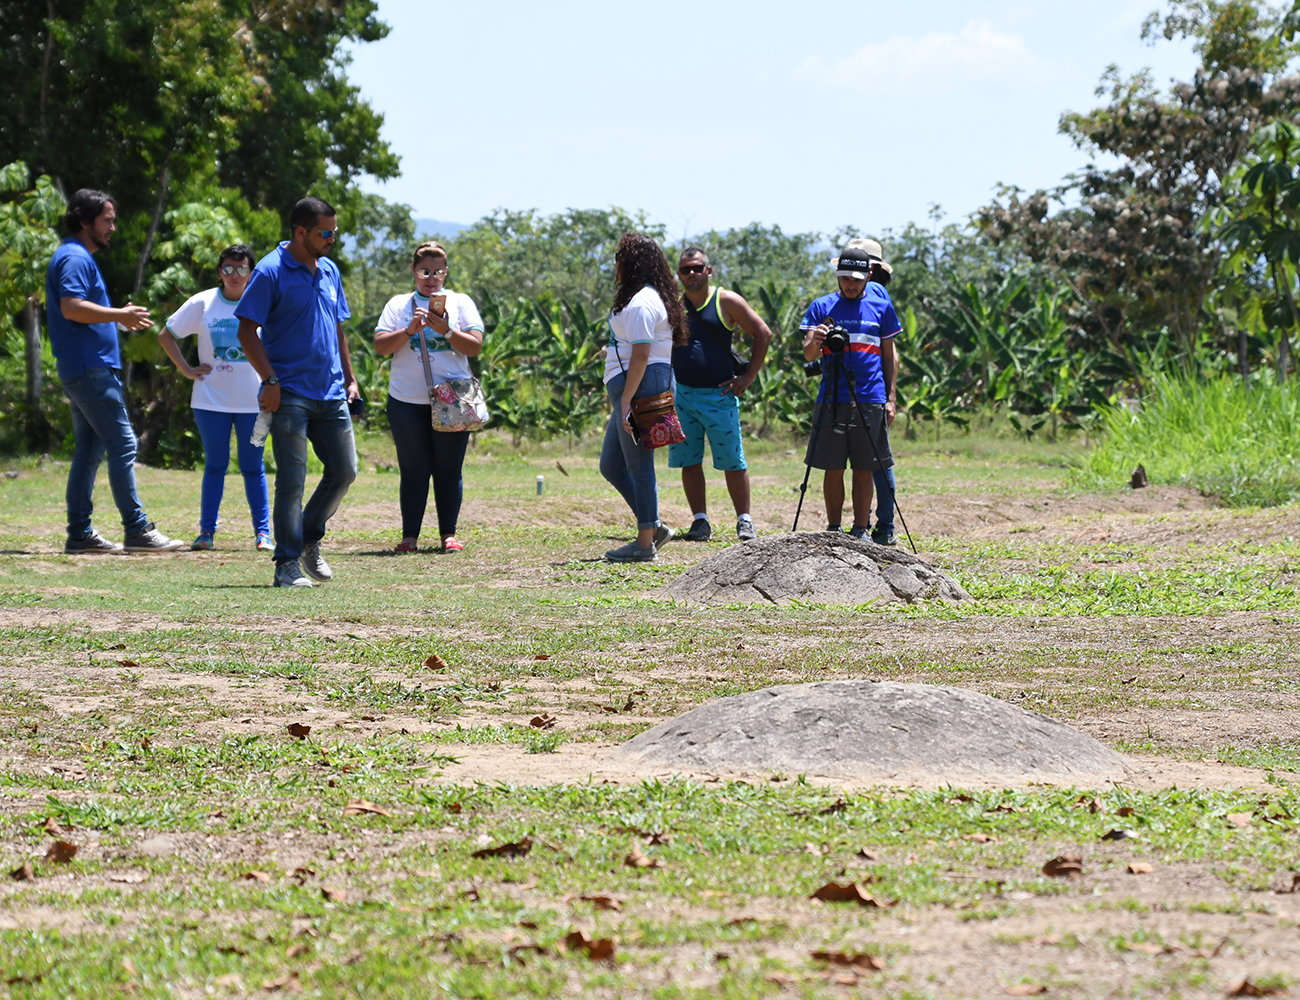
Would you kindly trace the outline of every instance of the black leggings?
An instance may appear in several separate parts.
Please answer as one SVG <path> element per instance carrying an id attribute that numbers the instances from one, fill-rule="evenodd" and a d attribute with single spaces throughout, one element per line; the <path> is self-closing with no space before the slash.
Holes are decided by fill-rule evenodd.
<path id="1" fill-rule="evenodd" d="M 407 403 L 388 396 L 386 410 L 396 448 L 400 473 L 400 502 L 404 537 L 418 538 L 427 505 L 430 480 L 432 479 L 440 536 L 455 535 L 463 491 L 462 468 L 470 431 L 446 433 L 433 431 L 431 424 L 431 406 Z"/>

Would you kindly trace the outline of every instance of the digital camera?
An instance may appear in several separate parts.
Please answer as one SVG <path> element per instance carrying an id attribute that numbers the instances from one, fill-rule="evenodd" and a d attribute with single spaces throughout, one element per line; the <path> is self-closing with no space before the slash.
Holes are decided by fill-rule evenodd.
<path id="1" fill-rule="evenodd" d="M 846 329 L 836 324 L 827 334 L 822 346 L 833 354 L 842 354 L 846 349 L 849 343 L 849 335 Z M 823 371 L 822 360 L 818 358 L 803 365 L 803 371 L 807 377 L 819 377 Z"/>

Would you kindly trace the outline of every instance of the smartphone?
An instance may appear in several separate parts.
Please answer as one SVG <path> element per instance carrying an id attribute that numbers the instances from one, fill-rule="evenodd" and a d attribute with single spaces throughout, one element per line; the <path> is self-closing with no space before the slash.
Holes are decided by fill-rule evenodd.
<path id="1" fill-rule="evenodd" d="M 446 293 L 438 293 L 430 297 L 430 313 L 433 315 L 441 316 L 445 313 Z"/>
<path id="2" fill-rule="evenodd" d="M 632 416 L 632 411 L 629 410 L 625 418 L 627 424 L 630 428 L 630 435 L 635 444 L 641 444 L 642 440 L 641 431 Z"/>
<path id="3" fill-rule="evenodd" d="M 365 412 L 365 401 L 359 397 L 355 399 L 349 399 L 348 404 L 349 413 L 354 418 L 359 418 L 363 416 Z"/>

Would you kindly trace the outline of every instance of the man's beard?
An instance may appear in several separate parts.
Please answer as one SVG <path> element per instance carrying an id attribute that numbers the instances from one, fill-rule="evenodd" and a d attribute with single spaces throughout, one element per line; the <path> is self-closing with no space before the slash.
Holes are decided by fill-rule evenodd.
<path id="1" fill-rule="evenodd" d="M 92 241 L 99 250 L 107 249 L 110 244 L 111 235 L 100 236 L 97 234 L 92 232 L 90 235 Z"/>

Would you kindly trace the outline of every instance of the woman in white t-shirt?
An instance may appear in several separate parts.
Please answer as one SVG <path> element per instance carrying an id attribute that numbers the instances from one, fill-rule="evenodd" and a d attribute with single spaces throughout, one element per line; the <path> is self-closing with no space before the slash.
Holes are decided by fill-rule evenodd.
<path id="1" fill-rule="evenodd" d="M 242 474 L 255 537 L 255 547 L 260 551 L 271 551 L 268 494 L 263 462 L 264 448 L 252 445 L 250 440 L 259 411 L 260 378 L 246 358 L 237 337 L 239 322 L 233 310 L 248 284 L 255 259 L 251 246 L 238 243 L 226 248 L 219 257 L 220 286 L 193 295 L 167 321 L 159 337 L 160 344 L 183 375 L 194 382 L 190 403 L 203 445 L 205 458 L 199 532 L 191 546 L 194 550 L 212 549 L 230 456 L 231 430 L 235 431 L 239 467 Z M 197 336 L 199 364 L 192 367 L 182 354 L 177 338 Z"/>
<path id="2" fill-rule="evenodd" d="M 686 322 L 673 274 L 660 247 L 653 239 L 637 233 L 625 233 L 615 255 L 616 292 L 610 319 L 610 334 L 604 379 L 613 410 L 601 451 L 600 468 L 603 476 L 620 492 L 637 519 L 637 540 L 605 553 L 610 562 L 645 562 L 657 559 L 657 547 L 671 537 L 671 529 L 660 526 L 653 452 L 632 439 L 629 421 L 632 399 L 655 395 L 672 390 L 671 354 L 674 343 L 685 344 L 688 338 Z"/>
<path id="3" fill-rule="evenodd" d="M 464 549 L 456 534 L 463 492 L 462 468 L 470 431 L 434 432 L 428 382 L 425 376 L 418 335 L 422 328 L 434 386 L 448 379 L 468 379 L 473 375 L 468 359 L 482 351 L 483 322 L 470 296 L 443 288 L 449 271 L 446 250 L 435 242 L 425 242 L 414 250 L 411 267 L 416 291 L 391 298 L 377 323 L 373 344 L 378 354 L 393 356 L 386 410 L 397 453 L 400 476 L 399 496 L 404 535 L 394 550 L 399 553 L 416 552 L 432 480 L 442 551 L 455 553 Z"/>

